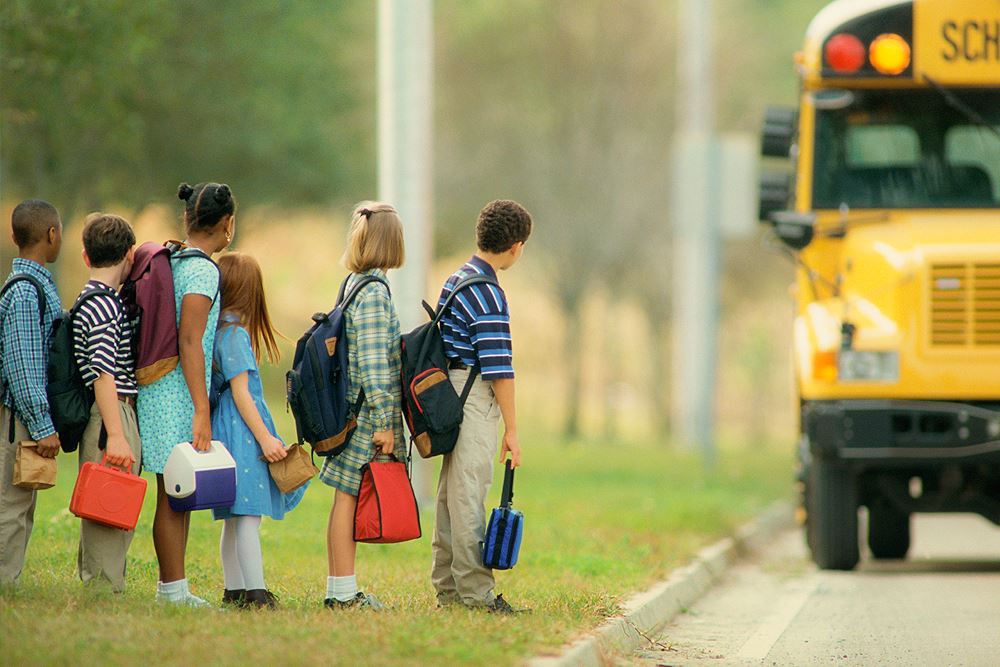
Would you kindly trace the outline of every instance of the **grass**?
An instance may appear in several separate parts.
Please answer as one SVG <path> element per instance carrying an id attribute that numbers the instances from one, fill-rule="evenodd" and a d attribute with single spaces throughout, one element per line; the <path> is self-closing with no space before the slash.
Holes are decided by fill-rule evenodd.
<path id="1" fill-rule="evenodd" d="M 264 522 L 262 536 L 268 586 L 281 597 L 279 612 L 224 612 L 164 607 L 152 602 L 157 570 L 150 534 L 153 497 L 149 495 L 129 554 L 128 589 L 122 596 L 80 584 L 74 570 L 79 521 L 66 510 L 75 472 L 75 456 L 62 456 L 58 487 L 40 492 L 33 537 L 19 588 L 0 595 L 0 663 L 21 665 L 98 664 L 389 664 L 514 664 L 533 654 L 549 652 L 613 614 L 625 597 L 661 578 L 704 545 L 721 536 L 775 498 L 789 495 L 790 466 L 788 454 L 759 449 L 722 451 L 716 472 L 706 475 L 695 456 L 634 444 L 527 444 L 527 464 L 518 474 L 515 503 L 527 516 L 520 564 L 512 571 L 497 573 L 498 589 L 515 603 L 534 609 L 528 616 L 500 617 L 459 609 L 436 610 L 429 579 L 432 512 L 423 509 L 424 538 L 400 545 L 359 545 L 358 572 L 360 584 L 392 607 L 386 614 L 321 609 L 326 574 L 325 527 L 331 494 L 328 488 L 314 481 L 300 506 L 282 522 Z M 205 512 L 194 513 L 186 567 L 193 592 L 217 602 L 223 587 L 218 551 L 220 525 Z M 487 504 L 495 504 L 500 489 L 495 483 Z"/>

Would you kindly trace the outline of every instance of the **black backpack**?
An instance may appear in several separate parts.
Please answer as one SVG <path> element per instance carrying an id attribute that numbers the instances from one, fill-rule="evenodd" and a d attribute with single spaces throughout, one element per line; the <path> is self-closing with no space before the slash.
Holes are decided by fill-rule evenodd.
<path id="1" fill-rule="evenodd" d="M 308 442 L 316 455 L 331 457 L 340 454 L 346 447 L 357 425 L 357 416 L 365 399 L 363 387 L 353 405 L 348 402 L 348 353 L 344 312 L 363 287 L 375 281 L 389 287 L 383 279 L 364 275 L 351 290 L 344 295 L 349 276 L 341 285 L 336 305 L 329 313 L 317 313 L 312 316 L 314 324 L 297 342 L 292 369 L 286 373 L 286 389 L 287 401 L 295 420 L 298 443 Z"/>
<path id="2" fill-rule="evenodd" d="M 93 389 L 85 385 L 75 358 L 72 321 L 82 304 L 91 298 L 103 294 L 115 295 L 114 291 L 104 288 L 96 288 L 81 295 L 69 311 L 64 310 L 54 319 L 48 353 L 47 380 L 46 390 L 49 404 L 50 416 L 59 435 L 62 449 L 68 453 L 77 449 L 90 418 L 94 397 Z M 43 286 L 35 277 L 21 273 L 11 278 L 0 291 L 0 298 L 15 282 L 24 281 L 31 283 L 37 291 L 39 308 L 39 323 L 43 323 L 46 306 L 46 300 Z"/>
<path id="3" fill-rule="evenodd" d="M 457 441 L 466 401 L 479 371 L 478 365 L 472 368 L 460 397 L 448 379 L 448 363 L 439 326 L 440 320 L 460 290 L 471 285 L 483 283 L 498 285 L 495 279 L 482 275 L 476 275 L 460 280 L 436 312 L 426 302 L 422 303 L 432 320 L 401 336 L 401 379 L 404 412 L 412 441 L 423 459 L 452 452 Z"/>

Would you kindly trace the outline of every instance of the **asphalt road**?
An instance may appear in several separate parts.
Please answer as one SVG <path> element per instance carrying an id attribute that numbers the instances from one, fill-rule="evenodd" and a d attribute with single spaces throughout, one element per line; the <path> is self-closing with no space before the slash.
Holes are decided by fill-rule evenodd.
<path id="1" fill-rule="evenodd" d="M 872 561 L 866 553 L 856 572 L 821 572 L 809 561 L 800 530 L 783 533 L 753 560 L 733 568 L 713 590 L 670 624 L 642 650 L 621 659 L 621 663 L 680 666 L 777 665 L 929 665 L 1000 666 L 1000 528 L 979 517 L 966 515 L 915 516 L 911 549 L 908 561 Z"/>

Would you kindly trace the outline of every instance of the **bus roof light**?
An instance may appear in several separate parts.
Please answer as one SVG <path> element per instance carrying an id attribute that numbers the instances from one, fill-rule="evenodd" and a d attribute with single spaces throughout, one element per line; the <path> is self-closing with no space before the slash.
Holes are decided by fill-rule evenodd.
<path id="1" fill-rule="evenodd" d="M 836 72 L 846 74 L 857 72 L 864 64 L 866 56 L 866 49 L 860 39 L 853 35 L 846 33 L 838 33 L 830 38 L 826 43 L 824 53 L 827 64 Z"/>
<path id="2" fill-rule="evenodd" d="M 870 46 L 870 61 L 872 65 L 878 72 L 888 75 L 897 75 L 906 70 L 910 63 L 911 55 L 910 45 L 900 35 L 888 33 L 880 35 L 873 40 Z"/>

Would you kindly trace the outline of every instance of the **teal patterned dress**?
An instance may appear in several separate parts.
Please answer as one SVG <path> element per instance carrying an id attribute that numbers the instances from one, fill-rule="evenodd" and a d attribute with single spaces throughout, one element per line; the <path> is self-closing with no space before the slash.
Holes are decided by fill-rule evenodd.
<path id="1" fill-rule="evenodd" d="M 175 445 L 192 440 L 193 403 L 179 363 L 170 373 L 150 385 L 140 385 L 137 400 L 137 413 L 142 444 L 142 461 L 144 469 L 159 474 L 163 473 L 167 458 Z M 206 392 L 210 384 L 213 347 L 220 309 L 219 286 L 219 270 L 207 256 L 203 258 L 171 259 L 178 327 L 180 322 L 182 299 L 189 294 L 198 294 L 213 299 L 202 341 L 205 364 L 205 378 Z"/>

